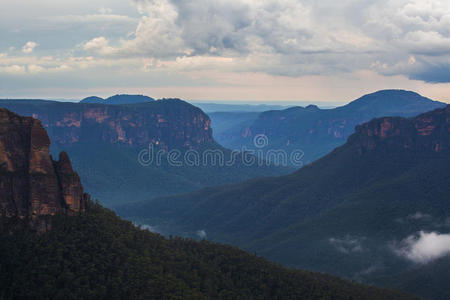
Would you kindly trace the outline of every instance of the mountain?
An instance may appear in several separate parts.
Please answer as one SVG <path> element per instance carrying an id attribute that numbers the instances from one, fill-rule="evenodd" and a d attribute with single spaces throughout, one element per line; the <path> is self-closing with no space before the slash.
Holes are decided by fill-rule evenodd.
<path id="1" fill-rule="evenodd" d="M 163 195 L 192 191 L 202 187 L 237 182 L 254 177 L 286 174 L 291 169 L 280 167 L 268 166 L 264 164 L 245 164 L 239 154 L 233 163 L 234 154 L 216 143 L 213 138 L 209 117 L 199 109 L 183 101 L 176 99 L 165 99 L 146 103 L 122 105 L 111 105 L 76 103 L 64 103 L 52 101 L 32 100 L 0 100 L 0 105 L 22 115 L 29 116 L 39 119 L 47 130 L 52 142 L 51 152 L 56 155 L 61 151 L 66 151 L 72 159 L 74 167 L 78 170 L 86 190 L 95 198 L 102 199 L 102 203 L 107 205 L 147 199 L 152 196 Z M 194 160 L 194 164 L 187 164 L 187 157 Z"/>
<path id="2" fill-rule="evenodd" d="M 304 268 L 315 271 L 327 272 L 364 282 L 402 288 L 427 298 L 438 299 L 447 299 L 450 294 L 449 286 L 439 278 L 450 278 L 450 247 L 448 241 L 450 230 L 450 109 L 450 105 L 412 118 L 390 117 L 378 118 L 357 127 L 346 143 L 326 156 L 287 176 L 251 180 L 241 184 L 205 189 L 185 195 L 158 198 L 139 204 L 124 206 L 116 209 L 122 216 L 140 223 L 149 225 L 163 233 L 193 236 L 197 230 L 204 230 L 210 240 L 234 244 L 286 265 Z M 441 276 L 426 277 L 428 283 L 417 288 L 415 274 L 425 273 L 432 274 L 433 262 L 438 259 L 445 260 L 440 271 Z"/>
<path id="3" fill-rule="evenodd" d="M 90 200 L 88 195 L 84 194 L 78 177 L 71 167 L 69 157 L 63 153 L 58 162 L 53 161 L 49 153 L 49 139 L 39 120 L 26 117 L 21 117 L 4 109 L 0 109 L 0 121 L 1 209 L 0 222 L 0 299 L 222 299 L 252 298 L 365 299 L 414 299 L 408 295 L 392 291 L 354 284 L 332 276 L 298 270 L 289 270 L 233 247 L 203 241 L 199 242 L 178 238 L 166 239 L 161 236 L 136 227 L 131 223 L 120 219 L 115 214 Z"/>
<path id="4" fill-rule="evenodd" d="M 37 231 L 45 231 L 48 224 L 39 217 L 43 216 L 54 215 L 59 213 L 76 214 L 84 211 L 88 197 L 83 191 L 78 174 L 73 171 L 70 160 L 65 152 L 61 153 L 58 161 L 54 161 L 49 153 L 50 140 L 40 121 L 29 117 L 22 117 L 5 109 L 0 109 L 0 210 L 0 217 L 7 220 L 16 217 L 27 220 Z"/>
<path id="5" fill-rule="evenodd" d="M 136 95 L 118 94 L 105 99 L 95 96 L 87 97 L 80 101 L 80 103 L 89 103 L 115 105 L 130 104 L 145 103 L 154 101 L 156 100 L 152 98 L 147 96 L 141 95 Z"/>
<path id="6" fill-rule="evenodd" d="M 231 149 L 242 149 L 242 148 L 262 150 L 266 154 L 268 150 L 282 150 L 289 153 L 301 150 L 303 154 L 303 163 L 309 163 L 327 154 L 336 147 L 344 144 L 346 140 L 354 131 L 355 126 L 369 121 L 374 118 L 386 116 L 393 116 L 410 117 L 438 108 L 445 107 L 444 103 L 433 101 L 413 92 L 401 90 L 382 90 L 362 97 L 346 105 L 331 109 L 321 109 L 313 105 L 305 107 L 294 107 L 283 110 L 266 111 L 260 114 L 251 124 L 245 123 L 240 126 L 223 130 L 213 137 L 222 145 Z M 262 134 L 267 137 L 268 145 L 262 149 L 254 146 L 254 138 Z"/>

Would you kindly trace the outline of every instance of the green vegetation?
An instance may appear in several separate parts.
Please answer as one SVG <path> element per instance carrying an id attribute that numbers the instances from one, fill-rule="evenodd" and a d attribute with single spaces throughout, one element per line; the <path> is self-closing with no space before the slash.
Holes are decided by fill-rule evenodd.
<path id="1" fill-rule="evenodd" d="M 203 299 L 387 299 L 410 299 L 410 297 L 396 292 L 354 284 L 328 275 L 287 269 L 233 247 L 215 244 L 207 241 L 196 241 L 179 238 L 167 239 L 157 234 L 137 228 L 130 222 L 121 220 L 112 212 L 97 204 L 91 203 L 85 214 L 73 217 L 59 215 L 52 218 L 52 230 L 46 233 L 37 234 L 15 224 L 15 232 L 11 234 L 11 224 L 2 227 L 2 234 L 0 238 L 0 299 Z"/>
<path id="2" fill-rule="evenodd" d="M 393 118 L 374 120 L 364 127 L 372 135 L 360 131 L 349 138 L 348 143 L 336 149 L 332 153 L 288 176 L 251 180 L 240 184 L 204 189 L 190 194 L 152 199 L 143 203 L 118 207 L 119 214 L 140 223 L 157 227 L 163 234 L 175 234 L 194 237 L 197 230 L 205 230 L 210 240 L 233 244 L 288 266 L 329 273 L 368 283 L 396 287 L 435 299 L 447 299 L 450 292 L 449 285 L 437 276 L 428 276 L 425 284 L 418 287 L 416 283 L 417 265 L 394 251 L 397 243 L 420 231 L 448 234 L 450 230 L 450 172 L 450 154 L 449 108 L 410 119 Z M 392 129 L 393 136 L 388 138 L 375 137 L 373 131 L 383 125 Z M 417 134 L 415 125 L 434 129 L 429 135 Z M 421 267 L 424 274 L 431 274 L 436 265 L 430 264 Z M 450 278 L 450 268 L 440 268 L 444 278 Z M 434 151 L 436 144 L 443 148 L 441 152 Z"/>

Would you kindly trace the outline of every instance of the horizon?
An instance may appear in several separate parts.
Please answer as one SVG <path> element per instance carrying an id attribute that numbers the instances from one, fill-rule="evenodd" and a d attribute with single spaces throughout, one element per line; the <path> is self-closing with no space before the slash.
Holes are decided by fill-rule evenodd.
<path id="1" fill-rule="evenodd" d="M 38 100 L 62 102 L 78 103 L 86 98 L 93 97 L 99 97 L 103 99 L 118 95 L 141 95 L 150 97 L 157 101 L 157 100 L 170 99 L 172 98 L 181 100 L 189 103 L 195 106 L 196 104 L 203 105 L 212 104 L 210 105 L 243 106 L 266 106 L 270 107 L 274 106 L 278 106 L 282 109 L 297 106 L 317 105 L 320 109 L 330 109 L 348 104 L 364 96 L 382 91 L 403 91 L 416 93 L 431 100 L 440 102 L 450 104 L 450 101 L 445 101 L 438 99 L 433 99 L 414 91 L 398 89 L 382 89 L 362 95 L 354 99 L 343 101 L 318 101 L 312 100 L 308 101 L 302 100 L 294 100 L 280 101 L 268 100 L 264 101 L 258 100 L 219 100 L 207 99 L 203 100 L 193 99 L 186 99 L 174 97 L 164 97 L 160 98 L 152 97 L 152 95 L 119 93 L 114 95 L 104 96 L 92 95 L 79 99 L 57 98 L 59 97 L 51 98 L 0 98 L 0 100 Z"/>

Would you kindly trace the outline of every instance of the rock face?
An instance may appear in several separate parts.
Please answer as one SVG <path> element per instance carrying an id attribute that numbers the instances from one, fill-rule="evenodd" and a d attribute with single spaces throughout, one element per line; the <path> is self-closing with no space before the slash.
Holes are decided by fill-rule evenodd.
<path id="1" fill-rule="evenodd" d="M 408 153 L 408 155 L 417 155 L 431 153 L 450 153 L 450 104 L 447 107 L 423 114 L 416 117 L 408 119 L 402 118 L 379 118 L 372 121 L 356 127 L 356 133 L 350 137 L 349 143 L 355 145 L 361 155 L 368 152 L 388 153 Z"/>
<path id="2" fill-rule="evenodd" d="M 175 99 L 168 99 L 139 104 L 125 105 L 113 105 L 74 103 L 65 103 L 50 101 L 28 100 L 0 100 L 0 106 L 25 116 L 31 116 L 40 120 L 47 130 L 52 142 L 63 147 L 79 143 L 93 144 L 102 143 L 133 147 L 148 147 L 151 143 L 166 149 L 195 149 L 213 141 L 209 117 L 199 109 L 183 101 Z"/>
<path id="3" fill-rule="evenodd" d="M 58 161 L 54 161 L 49 153 L 50 140 L 40 121 L 29 117 L 22 117 L 5 109 L 0 109 L 0 216 L 9 218 L 11 217 L 28 218 L 34 228 L 38 230 L 45 230 L 46 224 L 42 223 L 39 217 L 63 212 L 72 215 L 84 211 L 88 197 L 83 191 L 79 176 L 72 169 L 70 161 L 66 153 L 61 153 Z"/>

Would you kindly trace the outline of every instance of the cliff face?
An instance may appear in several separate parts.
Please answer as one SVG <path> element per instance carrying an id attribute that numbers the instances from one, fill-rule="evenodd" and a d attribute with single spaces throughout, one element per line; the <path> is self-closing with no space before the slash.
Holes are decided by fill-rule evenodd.
<path id="1" fill-rule="evenodd" d="M 0 105 L 22 115 L 29 116 L 39 119 L 47 130 L 52 142 L 64 146 L 79 143 L 104 143 L 135 147 L 147 147 L 151 144 L 167 149 L 194 149 L 202 145 L 213 141 L 209 117 L 199 109 L 181 100 L 161 100 L 148 103 L 116 106 L 112 105 L 76 103 L 61 103 L 49 101 L 25 100 L 15 100 L 13 101 L 1 101 Z"/>
<path id="2" fill-rule="evenodd" d="M 35 229 L 42 230 L 45 225 L 39 221 L 39 216 L 53 215 L 60 212 L 74 214 L 84 211 L 88 195 L 83 193 L 79 176 L 73 171 L 67 154 L 61 153 L 59 161 L 54 161 L 49 153 L 50 140 L 40 121 L 29 117 L 22 117 L 5 109 L 0 109 L 0 217 L 18 217 L 22 219 L 28 218 Z"/>
<path id="3" fill-rule="evenodd" d="M 380 118 L 356 127 L 356 133 L 350 137 L 349 142 L 357 147 L 359 155 L 369 152 L 390 152 L 394 153 L 405 152 L 409 154 L 444 153 L 450 152 L 450 104 L 447 107 L 423 114 L 416 117 L 408 119 L 402 118 Z"/>

